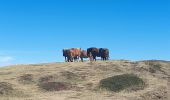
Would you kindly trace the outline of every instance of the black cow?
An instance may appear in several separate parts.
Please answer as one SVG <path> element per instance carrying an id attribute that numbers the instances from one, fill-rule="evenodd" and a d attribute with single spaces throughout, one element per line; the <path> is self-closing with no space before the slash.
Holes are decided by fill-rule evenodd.
<path id="1" fill-rule="evenodd" d="M 90 47 L 92 48 L 88 48 L 87 51 L 87 56 L 90 57 L 92 56 L 94 58 L 92 59 L 96 61 L 96 57 L 98 57 L 99 53 L 99 49 L 94 47 Z"/>
<path id="2" fill-rule="evenodd" d="M 65 58 L 65 62 L 72 62 L 73 60 L 71 54 L 72 54 L 70 49 L 63 49 L 63 55 Z"/>
<path id="3" fill-rule="evenodd" d="M 108 60 L 109 58 L 109 49 L 105 48 L 100 48 L 99 51 L 99 55 L 101 58 L 101 60 Z"/>

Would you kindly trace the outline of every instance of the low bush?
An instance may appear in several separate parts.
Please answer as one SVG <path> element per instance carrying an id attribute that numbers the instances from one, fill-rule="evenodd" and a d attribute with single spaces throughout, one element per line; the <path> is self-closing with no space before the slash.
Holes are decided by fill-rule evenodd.
<path id="1" fill-rule="evenodd" d="M 122 74 L 124 75 L 119 75 L 111 77 L 104 79 L 101 80 L 99 86 L 101 88 L 116 92 L 118 92 L 125 89 L 136 90 L 134 91 L 141 89 L 143 89 L 145 85 L 145 82 L 140 78 L 135 75 L 131 74 Z"/>

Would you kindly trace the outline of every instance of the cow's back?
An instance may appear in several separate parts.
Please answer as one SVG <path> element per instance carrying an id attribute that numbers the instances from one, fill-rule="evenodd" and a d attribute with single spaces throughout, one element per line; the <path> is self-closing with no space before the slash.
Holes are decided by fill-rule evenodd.
<path id="1" fill-rule="evenodd" d="M 106 48 L 102 48 L 100 54 L 101 52 L 101 57 L 109 57 L 109 49 Z"/>
<path id="2" fill-rule="evenodd" d="M 82 50 L 81 53 L 80 57 L 87 58 L 88 56 L 87 55 L 87 51 L 86 50 Z"/>
<path id="3" fill-rule="evenodd" d="M 67 56 L 70 49 L 63 49 L 63 56 L 67 57 L 65 56 Z"/>
<path id="4" fill-rule="evenodd" d="M 95 56 L 93 57 L 98 56 L 99 52 L 99 49 L 95 47 L 90 47 L 92 48 L 88 48 L 87 50 L 87 54 L 89 57 L 91 53 L 93 55 L 91 56 Z"/>
<path id="5" fill-rule="evenodd" d="M 81 54 L 81 49 L 79 48 L 71 48 L 72 52 L 74 56 L 80 56 Z"/>

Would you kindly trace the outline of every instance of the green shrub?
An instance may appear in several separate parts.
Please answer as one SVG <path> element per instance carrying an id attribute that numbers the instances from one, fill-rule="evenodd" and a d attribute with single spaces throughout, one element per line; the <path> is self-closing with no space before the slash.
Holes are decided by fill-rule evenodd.
<path id="1" fill-rule="evenodd" d="M 149 72 L 154 73 L 157 71 L 162 71 L 161 68 L 161 64 L 157 63 L 159 62 L 151 61 L 146 61 L 145 64 L 149 66 Z"/>
<path id="2" fill-rule="evenodd" d="M 6 95 L 11 94 L 14 89 L 13 90 L 12 84 L 5 82 L 0 82 L 0 95 Z"/>
<path id="3" fill-rule="evenodd" d="M 107 78 L 100 81 L 99 87 L 105 89 L 116 92 L 118 92 L 125 89 L 136 90 L 143 89 L 145 84 L 143 80 L 132 74 L 122 74 L 124 75 L 119 75 Z"/>
<path id="4" fill-rule="evenodd" d="M 43 82 L 45 83 L 40 83 L 38 84 L 40 88 L 41 88 L 47 91 L 56 91 L 67 90 L 71 88 L 71 85 L 69 83 L 61 82 Z"/>
<path id="5" fill-rule="evenodd" d="M 20 76 L 18 80 L 20 83 L 25 84 L 29 84 L 34 83 L 33 79 L 33 75 L 31 74 L 25 74 L 21 76 Z"/>

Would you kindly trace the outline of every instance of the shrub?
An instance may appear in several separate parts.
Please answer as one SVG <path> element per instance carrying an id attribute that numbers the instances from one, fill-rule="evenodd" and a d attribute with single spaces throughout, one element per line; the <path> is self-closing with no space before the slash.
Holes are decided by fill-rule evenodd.
<path id="1" fill-rule="evenodd" d="M 0 95 L 7 95 L 12 93 L 14 89 L 13 90 L 12 84 L 5 82 L 0 82 Z"/>
<path id="2" fill-rule="evenodd" d="M 122 74 L 124 75 L 119 75 L 107 78 L 100 81 L 99 87 L 102 88 L 106 89 L 111 91 L 118 92 L 122 90 L 127 89 L 136 90 L 143 89 L 145 84 L 143 80 L 132 74 Z"/>
<path id="3" fill-rule="evenodd" d="M 47 91 L 55 91 L 68 90 L 70 88 L 70 84 L 63 82 L 45 82 L 43 83 L 39 83 L 39 87 Z"/>
<path id="4" fill-rule="evenodd" d="M 149 72 L 154 73 L 157 71 L 162 71 L 161 68 L 161 64 L 157 63 L 159 62 L 151 61 L 146 61 L 145 64 L 149 66 Z"/>
<path id="5" fill-rule="evenodd" d="M 72 73 L 62 73 L 62 75 L 52 74 L 54 75 L 48 75 L 44 76 L 39 79 L 39 83 L 38 86 L 42 89 L 48 91 L 56 91 L 67 90 L 71 88 L 71 82 L 70 84 L 69 79 L 71 79 Z"/>
<path id="6" fill-rule="evenodd" d="M 20 76 L 18 81 L 21 83 L 25 84 L 29 84 L 33 83 L 33 75 L 31 74 L 25 74 L 21 76 Z"/>

